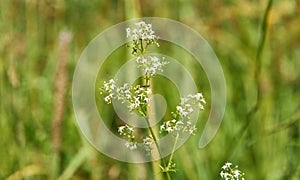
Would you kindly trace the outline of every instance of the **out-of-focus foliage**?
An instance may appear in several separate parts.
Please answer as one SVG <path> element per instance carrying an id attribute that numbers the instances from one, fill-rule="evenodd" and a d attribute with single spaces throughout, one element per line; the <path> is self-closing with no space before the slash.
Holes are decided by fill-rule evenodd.
<path id="1" fill-rule="evenodd" d="M 84 139 L 77 128 L 72 107 L 71 95 L 72 76 L 78 59 L 85 46 L 99 33 L 110 26 L 131 18 L 152 16 L 169 18 L 180 21 L 192 27 L 206 38 L 216 53 L 224 70 L 227 87 L 227 104 L 224 119 L 218 132 L 212 142 L 203 149 L 198 149 L 198 143 L 209 109 L 200 120 L 196 136 L 192 136 L 185 145 L 178 150 L 175 156 L 178 172 L 171 175 L 176 179 L 220 179 L 219 173 L 224 162 L 229 161 L 238 164 L 247 179 L 297 179 L 300 175 L 299 155 L 300 151 L 300 72 L 300 2 L 296 0 L 274 0 L 266 22 L 268 28 L 264 31 L 261 30 L 262 21 L 268 1 L 250 0 L 235 1 L 173 0 L 126 0 L 122 1 L 96 0 L 87 1 L 73 0 L 44 0 L 2 0 L 0 4 L 0 85 L 1 100 L 0 117 L 0 178 L 33 179 L 57 178 L 88 179 L 146 179 L 159 178 L 158 172 L 153 172 L 152 164 L 130 164 L 116 161 L 101 154 L 91 147 Z M 189 63 L 192 58 L 178 47 L 169 48 L 168 42 L 161 42 L 161 53 L 170 53 L 177 57 L 190 71 L 199 84 L 199 88 L 206 96 L 210 96 L 210 88 L 201 66 Z M 125 61 L 126 50 L 122 49 L 112 55 L 103 72 L 99 72 L 99 79 L 106 80 L 108 76 L 112 76 Z M 156 90 L 165 96 L 171 107 L 178 101 L 176 91 L 170 90 L 176 88 L 162 77 L 158 76 Z M 117 118 L 109 106 L 100 108 L 113 126 Z M 267 36 L 258 61 L 256 57 L 260 39 L 264 32 Z M 165 86 L 158 86 L 163 82 Z"/>

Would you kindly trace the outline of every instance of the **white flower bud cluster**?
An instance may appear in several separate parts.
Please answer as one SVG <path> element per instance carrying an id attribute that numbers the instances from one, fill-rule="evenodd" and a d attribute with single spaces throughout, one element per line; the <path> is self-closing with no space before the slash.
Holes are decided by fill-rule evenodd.
<path id="1" fill-rule="evenodd" d="M 193 134 L 196 129 L 194 125 L 192 123 L 190 119 L 191 114 L 194 112 L 195 106 L 201 110 L 204 110 L 204 104 L 206 104 L 206 102 L 202 94 L 203 93 L 198 93 L 193 95 L 191 94 L 187 95 L 186 97 L 182 98 L 181 99 L 180 105 L 176 106 L 176 112 L 172 114 L 174 115 L 175 119 L 170 120 L 163 123 L 160 127 L 160 131 L 163 132 L 178 134 L 181 133 L 186 133 Z"/>
<path id="2" fill-rule="evenodd" d="M 222 167 L 222 169 L 220 173 L 220 176 L 226 180 L 245 180 L 244 175 L 244 173 L 239 170 L 237 165 L 234 167 L 232 167 L 232 163 L 229 162 L 225 163 Z"/>
<path id="3" fill-rule="evenodd" d="M 141 55 L 136 58 L 137 66 L 138 67 L 142 70 L 143 74 L 148 77 L 154 77 L 158 70 L 159 71 L 163 72 L 163 69 L 162 69 L 167 63 L 164 57 L 162 60 L 155 56 L 149 55 Z"/>

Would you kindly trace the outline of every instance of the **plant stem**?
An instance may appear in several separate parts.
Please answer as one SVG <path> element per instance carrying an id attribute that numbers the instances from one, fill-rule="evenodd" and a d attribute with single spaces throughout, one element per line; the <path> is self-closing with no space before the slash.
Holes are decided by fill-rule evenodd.
<path id="1" fill-rule="evenodd" d="M 261 58 L 266 39 L 268 31 L 267 32 L 268 28 L 269 24 L 268 25 L 268 20 L 270 17 L 271 10 L 272 8 L 273 0 L 269 0 L 266 8 L 264 12 L 263 18 L 261 26 L 260 38 L 258 43 L 258 47 L 256 53 L 256 60 L 255 58 L 256 65 L 255 63 L 256 68 L 254 73 L 256 84 L 256 90 L 257 94 L 256 101 L 255 105 L 251 108 L 247 114 L 245 123 L 238 134 L 241 134 L 240 138 L 245 136 L 245 134 L 249 131 L 245 131 L 245 129 L 248 129 L 251 123 L 254 118 L 254 116 L 260 108 L 261 104 L 262 104 L 261 83 L 261 78 L 262 62 Z M 242 138 L 241 138 L 237 141 L 242 142 Z M 236 142 L 232 142 L 235 143 L 236 145 Z M 237 147 L 239 146 L 234 146 Z"/>
<path id="2" fill-rule="evenodd" d="M 167 165 L 163 157 L 162 156 L 157 140 L 156 136 L 151 126 L 149 121 L 149 117 L 147 117 L 149 116 L 145 117 L 148 127 L 149 131 L 150 131 L 151 135 L 152 136 L 157 149 L 160 157 L 162 161 L 164 168 L 168 167 L 167 166 Z M 172 180 L 171 179 L 170 175 L 168 171 L 164 172 L 166 173 L 168 180 Z"/>
<path id="3" fill-rule="evenodd" d="M 172 152 L 169 159 L 168 166 L 169 168 L 171 165 L 171 164 L 173 157 L 176 146 L 179 136 L 179 134 L 177 134 L 175 140 L 172 150 Z"/>
<path id="4" fill-rule="evenodd" d="M 143 40 L 141 39 L 140 38 L 141 50 L 141 54 L 145 53 L 144 52 L 143 44 Z"/>

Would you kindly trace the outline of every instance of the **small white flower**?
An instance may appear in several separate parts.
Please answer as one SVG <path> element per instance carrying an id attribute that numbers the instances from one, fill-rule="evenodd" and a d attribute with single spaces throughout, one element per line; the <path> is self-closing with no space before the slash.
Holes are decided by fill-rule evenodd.
<path id="1" fill-rule="evenodd" d="M 165 130 L 166 126 L 165 128 L 165 124 L 162 124 L 160 127 L 160 131 L 161 131 Z"/>
<path id="2" fill-rule="evenodd" d="M 131 134 L 134 130 L 133 127 L 131 127 L 127 126 L 130 133 L 131 131 Z"/>
<path id="3" fill-rule="evenodd" d="M 183 110 L 184 109 L 180 106 L 176 106 L 176 110 L 180 112 L 180 114 Z"/>
<path id="4" fill-rule="evenodd" d="M 223 179 L 224 175 L 224 172 L 222 171 L 221 170 L 220 175 Z"/>
<path id="5" fill-rule="evenodd" d="M 140 104 L 140 101 L 138 97 L 135 97 L 134 99 L 134 103 L 138 105 Z"/>
<path id="6" fill-rule="evenodd" d="M 112 100 L 114 97 L 114 93 L 110 93 L 109 95 L 104 98 L 104 101 L 108 104 L 110 104 Z"/>
<path id="7" fill-rule="evenodd" d="M 108 81 L 109 82 L 104 81 L 104 86 L 103 84 L 104 89 L 103 87 L 104 91 L 111 92 L 116 88 L 116 85 L 114 80 L 112 79 Z"/>
<path id="8" fill-rule="evenodd" d="M 145 148 L 145 149 L 147 152 L 151 152 L 153 143 L 153 141 L 150 137 L 147 137 L 143 138 L 143 144 Z"/>
<path id="9" fill-rule="evenodd" d="M 148 103 L 150 99 L 147 97 L 146 98 L 145 96 L 144 101 Z"/>
<path id="10" fill-rule="evenodd" d="M 203 105 L 199 103 L 198 106 L 201 110 L 204 110 L 204 106 Z"/>
<path id="11" fill-rule="evenodd" d="M 152 142 L 151 143 L 151 139 L 152 138 L 146 137 L 143 139 L 143 143 L 146 144 L 151 144 Z"/>
<path id="12" fill-rule="evenodd" d="M 166 130 L 169 134 L 170 133 L 173 131 L 173 128 L 169 126 L 169 127 L 166 128 Z"/>
<path id="13" fill-rule="evenodd" d="M 233 170 L 233 176 L 237 178 L 240 176 L 240 171 L 238 169 L 234 169 L 236 170 Z"/>
<path id="14" fill-rule="evenodd" d="M 137 147 L 136 143 L 132 142 L 128 142 L 128 140 L 125 144 L 125 146 L 131 150 L 133 150 L 137 149 Z"/>
<path id="15" fill-rule="evenodd" d="M 127 127 L 125 126 L 120 126 L 119 128 L 118 126 L 118 131 L 119 133 L 123 133 L 125 128 Z"/>
<path id="16" fill-rule="evenodd" d="M 131 32 L 130 28 L 126 28 L 127 38 L 130 37 Z"/>
<path id="17" fill-rule="evenodd" d="M 134 133 L 134 128 L 126 124 L 127 125 L 121 126 L 118 127 L 118 131 L 120 135 L 126 136 L 130 138 L 134 138 L 133 131 Z"/>
<path id="18" fill-rule="evenodd" d="M 233 163 L 227 162 L 226 161 L 225 166 L 226 168 L 230 168 L 232 164 Z"/>
<path id="19" fill-rule="evenodd" d="M 135 108 L 135 104 L 131 104 L 126 107 L 130 110 L 128 111 L 133 111 Z"/>
<path id="20" fill-rule="evenodd" d="M 184 111 L 183 107 L 179 106 L 176 106 L 176 109 L 180 115 L 184 117 L 185 116 L 187 115 L 187 112 Z"/>
<path id="21" fill-rule="evenodd" d="M 191 134 L 193 134 L 195 132 L 196 128 L 194 127 L 192 127 L 188 129 L 188 133 Z"/>

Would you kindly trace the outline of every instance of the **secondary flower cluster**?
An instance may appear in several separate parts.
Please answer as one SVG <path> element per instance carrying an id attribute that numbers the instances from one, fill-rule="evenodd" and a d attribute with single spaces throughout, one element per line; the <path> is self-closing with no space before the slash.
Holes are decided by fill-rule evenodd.
<path id="1" fill-rule="evenodd" d="M 234 167 L 232 167 L 232 163 L 229 162 L 225 163 L 222 167 L 222 169 L 220 173 L 220 176 L 226 180 L 245 180 L 244 175 L 244 173 L 239 170 L 237 165 Z"/>
<path id="2" fill-rule="evenodd" d="M 142 54 L 146 49 L 148 45 L 153 44 L 154 44 L 158 46 L 160 45 L 157 42 L 158 36 L 155 35 L 154 33 L 156 33 L 152 30 L 152 26 L 151 24 L 147 24 L 143 21 L 141 21 L 139 22 L 134 24 L 134 26 L 126 29 L 127 34 L 127 38 L 131 41 L 129 42 L 132 43 L 132 53 L 133 55 L 138 54 Z"/>
<path id="3" fill-rule="evenodd" d="M 154 142 L 152 138 L 147 136 L 144 138 L 143 139 L 143 145 L 145 149 L 149 156 L 149 153 L 150 155 L 152 148 L 153 150 L 153 144 Z"/>
<path id="4" fill-rule="evenodd" d="M 127 104 L 127 108 L 131 111 L 136 111 L 141 115 L 146 117 L 146 113 L 150 95 L 152 93 L 150 88 L 148 87 L 143 87 L 139 85 L 135 86 L 131 86 L 127 83 L 126 83 L 122 86 L 118 87 L 113 79 L 112 79 L 107 82 L 105 80 L 102 88 L 100 88 L 100 93 L 104 93 L 108 94 L 104 97 L 104 101 L 108 104 L 110 104 L 113 99 L 115 99 Z"/>
<path id="5" fill-rule="evenodd" d="M 181 98 L 180 105 L 176 106 L 176 111 L 172 113 L 174 117 L 174 119 L 164 122 L 160 127 L 161 132 L 163 132 L 172 133 L 176 135 L 182 133 L 186 133 L 193 134 L 196 129 L 194 125 L 192 123 L 190 119 L 191 114 L 194 112 L 195 108 L 199 108 L 200 110 L 204 110 L 204 104 L 206 104 L 206 102 L 202 94 L 203 93 L 198 93 L 194 95 L 190 94 L 185 97 Z"/>
<path id="6" fill-rule="evenodd" d="M 197 93 L 193 95 L 191 94 L 190 94 L 185 97 L 181 98 L 180 105 L 176 106 L 176 112 L 175 114 L 183 118 L 185 117 L 189 119 L 191 114 L 194 110 L 194 105 L 199 106 L 197 107 L 201 109 L 199 110 L 204 110 L 204 104 L 206 104 L 206 102 L 202 94 L 203 93 Z"/>
<path id="7" fill-rule="evenodd" d="M 134 134 L 134 128 L 126 124 L 127 125 L 119 126 L 118 129 L 118 133 L 126 139 L 125 147 L 130 149 L 131 150 L 136 150 L 138 147 L 138 142 L 135 137 Z M 147 153 L 149 156 L 151 153 L 152 148 L 153 150 L 153 143 L 154 143 L 152 138 L 148 136 L 147 136 L 143 138 L 141 143 L 144 149 Z"/>
<path id="8" fill-rule="evenodd" d="M 127 140 L 125 144 L 125 146 L 131 150 L 133 150 L 137 149 L 137 143 L 135 139 L 135 136 L 133 135 L 134 131 L 134 128 L 126 124 L 126 125 L 118 127 L 118 131 L 121 136 L 125 136 Z"/>
<path id="9" fill-rule="evenodd" d="M 158 57 L 150 55 L 141 55 L 136 58 L 137 66 L 137 67 L 141 69 L 144 75 L 148 77 L 154 77 L 158 70 L 159 71 L 163 72 L 163 65 L 164 67 L 167 63 L 163 57 L 163 59 L 159 59 Z"/>
<path id="10" fill-rule="evenodd" d="M 159 59 L 158 57 L 151 55 L 145 54 L 146 50 L 149 45 L 154 44 L 159 47 L 159 43 L 157 42 L 158 38 L 159 37 L 154 34 L 155 33 L 152 29 L 152 25 L 148 24 L 143 21 L 140 22 L 136 23 L 135 23 L 133 27 L 129 28 L 126 29 L 127 35 L 127 39 L 128 37 L 130 41 L 129 44 L 131 46 L 133 55 L 136 56 L 137 67 L 141 69 L 144 76 L 148 78 L 152 77 L 159 71 L 163 72 L 162 68 L 168 63 L 163 59 Z"/>

